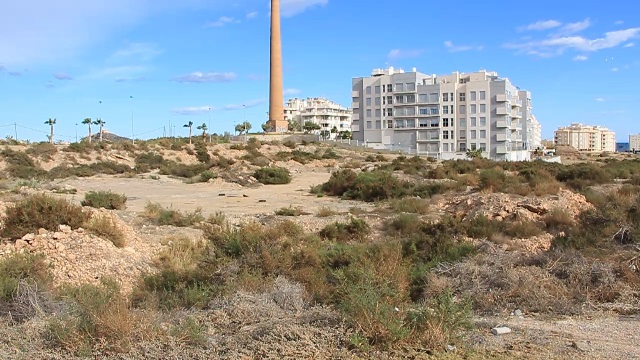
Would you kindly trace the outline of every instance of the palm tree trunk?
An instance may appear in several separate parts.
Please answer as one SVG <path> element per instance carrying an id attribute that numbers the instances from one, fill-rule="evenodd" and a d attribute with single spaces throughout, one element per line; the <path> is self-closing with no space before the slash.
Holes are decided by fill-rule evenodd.
<path id="1" fill-rule="evenodd" d="M 192 144 L 192 139 L 191 141 L 192 135 L 192 128 L 190 125 L 189 130 L 189 144 Z"/>
<path id="2" fill-rule="evenodd" d="M 54 144 L 54 127 L 55 126 L 51 125 L 50 132 L 50 143 L 53 144 Z"/>
<path id="3" fill-rule="evenodd" d="M 100 130 L 99 128 L 100 133 L 99 140 L 101 143 L 103 139 L 103 125 L 100 125 Z"/>
<path id="4" fill-rule="evenodd" d="M 92 140 L 92 134 L 91 127 L 90 123 L 88 127 L 89 128 L 89 132 L 88 141 L 90 145 Z"/>

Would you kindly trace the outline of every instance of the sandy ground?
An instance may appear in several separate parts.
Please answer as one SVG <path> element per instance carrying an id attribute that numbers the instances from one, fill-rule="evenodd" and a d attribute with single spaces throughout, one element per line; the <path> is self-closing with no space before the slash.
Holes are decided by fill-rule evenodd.
<path id="1" fill-rule="evenodd" d="M 72 186 L 78 190 L 77 194 L 68 197 L 79 202 L 87 191 L 106 190 L 125 194 L 127 198 L 127 211 L 141 212 L 149 201 L 184 211 L 193 211 L 200 207 L 205 215 L 222 211 L 228 216 L 251 216 L 261 214 L 272 214 L 276 210 L 287 206 L 300 207 L 306 212 L 314 213 L 324 205 L 340 212 L 347 212 L 351 207 L 372 208 L 373 205 L 355 201 L 346 201 L 331 197 L 318 197 L 309 193 L 310 187 L 326 182 L 331 177 L 329 173 L 310 172 L 293 175 L 292 183 L 286 185 L 270 185 L 253 188 L 244 188 L 236 184 L 221 182 L 186 184 L 180 180 L 161 175 L 159 181 L 148 178 L 117 178 L 105 176 L 99 176 L 86 179 L 61 180 L 60 184 Z"/>

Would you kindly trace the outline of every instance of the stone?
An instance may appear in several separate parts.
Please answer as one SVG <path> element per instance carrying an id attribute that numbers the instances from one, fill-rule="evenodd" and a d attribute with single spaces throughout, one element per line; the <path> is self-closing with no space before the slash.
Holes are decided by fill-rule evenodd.
<path id="1" fill-rule="evenodd" d="M 580 341 L 572 341 L 571 346 L 572 347 L 580 351 L 585 352 L 589 351 L 590 349 L 587 343 Z"/>
<path id="2" fill-rule="evenodd" d="M 85 232 L 85 229 L 81 227 L 77 229 L 76 230 L 77 233 L 81 233 L 81 234 Z"/>
<path id="3" fill-rule="evenodd" d="M 64 234 L 59 232 L 55 232 L 54 234 L 53 232 L 52 238 L 58 240 L 58 239 L 62 239 L 64 236 Z"/>
<path id="4" fill-rule="evenodd" d="M 447 345 L 446 347 L 446 351 L 449 352 L 453 352 L 457 351 L 457 347 L 452 345 Z"/>
<path id="5" fill-rule="evenodd" d="M 19 239 L 15 241 L 15 249 L 19 251 L 27 247 L 28 245 L 28 244 L 25 240 Z"/>
<path id="6" fill-rule="evenodd" d="M 33 242 L 31 241 L 35 240 L 35 234 L 30 233 L 25 235 L 20 239 L 28 242 Z"/>
<path id="7" fill-rule="evenodd" d="M 46 229 L 42 228 L 41 228 L 39 229 L 38 230 L 38 234 L 40 235 L 44 235 L 48 234 L 48 231 Z"/>
<path id="8" fill-rule="evenodd" d="M 514 316 L 519 317 L 523 316 L 523 314 L 521 310 L 520 309 L 516 309 L 515 311 L 514 309 Z"/>
<path id="9" fill-rule="evenodd" d="M 60 244 L 59 242 L 55 244 L 55 246 L 56 250 L 61 251 L 61 252 L 65 250 L 66 247 L 61 243 Z"/>
<path id="10" fill-rule="evenodd" d="M 61 224 L 60 226 L 59 224 L 59 231 L 67 234 L 72 232 L 72 230 L 70 226 Z"/>
<path id="11" fill-rule="evenodd" d="M 491 329 L 492 334 L 495 335 L 501 335 L 511 333 L 511 329 L 510 328 L 505 326 L 500 326 L 502 327 L 495 327 Z"/>

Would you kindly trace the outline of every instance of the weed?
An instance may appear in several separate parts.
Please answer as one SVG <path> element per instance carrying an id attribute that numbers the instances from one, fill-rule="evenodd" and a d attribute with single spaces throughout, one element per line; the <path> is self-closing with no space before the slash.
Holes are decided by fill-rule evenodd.
<path id="1" fill-rule="evenodd" d="M 88 206 L 96 208 L 103 208 L 111 210 L 121 210 L 125 209 L 127 198 L 124 194 L 119 194 L 109 191 L 91 191 L 86 193 L 83 201 L 81 202 L 82 206 Z"/>
<path id="2" fill-rule="evenodd" d="M 294 207 L 290 206 L 288 207 L 282 208 L 275 211 L 275 215 L 284 216 L 294 216 L 292 217 L 300 216 L 304 214 L 301 207 Z"/>
<path id="3" fill-rule="evenodd" d="M 0 302 L 7 302 L 11 301 L 16 292 L 21 281 L 25 280 L 34 282 L 39 285 L 48 286 L 51 280 L 45 260 L 44 256 L 40 255 L 35 255 L 27 253 L 15 253 L 0 259 Z"/>
<path id="4" fill-rule="evenodd" d="M 264 168 L 257 169 L 254 176 L 259 182 L 266 185 L 273 184 L 287 184 L 291 182 L 291 176 L 289 170 L 285 168 L 279 167 L 262 167 Z"/>
<path id="5" fill-rule="evenodd" d="M 408 213 L 427 214 L 430 208 L 429 203 L 427 200 L 419 198 L 403 198 L 401 199 L 392 199 L 389 203 L 390 208 L 395 212 Z"/>
<path id="6" fill-rule="evenodd" d="M 200 323 L 192 317 L 190 316 L 180 320 L 179 324 L 175 326 L 171 329 L 170 333 L 178 342 L 193 346 L 204 346 L 208 343 L 206 330 L 206 326 Z"/>
<path id="7" fill-rule="evenodd" d="M 85 225 L 88 231 L 89 231 L 95 235 L 108 240 L 112 242 L 114 246 L 121 248 L 126 245 L 125 236 L 124 232 L 117 226 L 115 221 L 111 217 L 107 215 L 100 216 L 94 217 L 87 221 Z"/>
<path id="8" fill-rule="evenodd" d="M 200 182 L 207 182 L 210 180 L 215 179 L 219 176 L 216 173 L 210 170 L 207 170 L 200 173 L 198 180 Z"/>
<path id="9" fill-rule="evenodd" d="M 4 226 L 0 234 L 4 237 L 15 239 L 20 238 L 26 234 L 37 232 L 41 227 L 50 231 L 57 231 L 60 225 L 67 225 L 73 228 L 79 228 L 85 223 L 90 214 L 84 212 L 81 206 L 72 204 L 65 200 L 56 198 L 42 194 L 34 194 L 26 197 L 18 202 L 11 205 L 7 208 L 5 216 L 2 219 Z"/>
<path id="10" fill-rule="evenodd" d="M 316 216 L 319 217 L 330 217 L 339 214 L 337 211 L 331 208 L 324 206 L 323 206 L 316 212 Z"/>
<path id="11" fill-rule="evenodd" d="M 31 156 L 40 158 L 49 161 L 53 160 L 53 156 L 58 152 L 56 147 L 52 144 L 47 142 L 43 143 L 39 143 L 31 145 L 25 152 Z"/>
<path id="12" fill-rule="evenodd" d="M 154 203 L 148 203 L 145 208 L 144 217 L 158 225 L 170 225 L 180 227 L 187 227 L 195 225 L 205 220 L 201 209 L 197 209 L 192 212 L 186 212 L 184 213 L 178 210 L 163 208 L 160 204 Z"/>
<path id="13" fill-rule="evenodd" d="M 325 239 L 341 242 L 358 241 L 364 241 L 370 232 L 370 228 L 364 219 L 360 219 L 351 217 L 350 221 L 346 224 L 338 222 L 325 226 L 318 234 Z"/>
<path id="14" fill-rule="evenodd" d="M 16 151 L 6 148 L 0 152 L 0 154 L 7 163 L 7 172 L 12 178 L 27 179 L 42 179 L 46 177 L 46 172 L 38 165 L 33 161 L 29 155 L 21 151 Z"/>

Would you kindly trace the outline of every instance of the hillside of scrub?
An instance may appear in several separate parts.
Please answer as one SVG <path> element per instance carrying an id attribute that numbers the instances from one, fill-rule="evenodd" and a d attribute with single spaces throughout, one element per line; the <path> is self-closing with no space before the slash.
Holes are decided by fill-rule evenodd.
<path id="1" fill-rule="evenodd" d="M 640 313 L 640 160 L 632 156 L 592 157 L 567 165 L 538 162 L 503 163 L 482 159 L 447 161 L 335 147 L 324 143 L 258 142 L 212 144 L 195 137 L 192 145 L 181 139 L 160 139 L 130 143 L 0 145 L 0 320 L 3 324 L 0 357 L 65 359 L 95 357 L 138 359 L 189 358 L 329 358 L 352 359 L 441 358 L 445 359 L 524 358 L 639 358 L 637 331 L 633 331 Z M 504 325 L 513 330 L 507 335 L 492 335 L 491 328 Z"/>

